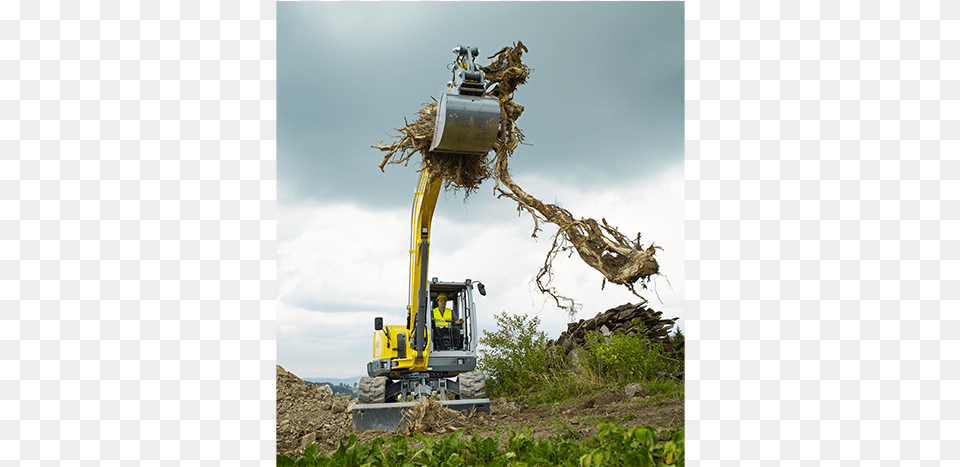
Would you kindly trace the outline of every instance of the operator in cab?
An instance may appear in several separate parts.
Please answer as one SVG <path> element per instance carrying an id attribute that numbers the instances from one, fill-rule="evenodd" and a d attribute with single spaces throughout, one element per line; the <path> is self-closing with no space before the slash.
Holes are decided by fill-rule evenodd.
<path id="1" fill-rule="evenodd" d="M 463 319 L 458 319 L 454 322 L 452 310 L 446 308 L 447 298 L 445 294 L 441 293 L 436 300 L 437 306 L 433 310 L 434 325 L 439 334 L 435 334 L 434 338 L 435 344 L 438 349 L 447 349 L 454 343 L 448 342 L 451 338 L 449 331 L 452 323 L 459 324 L 463 324 Z"/>
<path id="2" fill-rule="evenodd" d="M 446 308 L 447 298 L 445 294 L 442 293 L 438 295 L 436 302 L 438 306 L 433 309 L 433 314 L 435 325 L 441 328 L 446 328 L 450 326 L 453 321 L 452 318 L 452 311 L 448 308 Z M 462 324 L 464 319 L 459 319 L 454 322 L 457 324 Z"/>

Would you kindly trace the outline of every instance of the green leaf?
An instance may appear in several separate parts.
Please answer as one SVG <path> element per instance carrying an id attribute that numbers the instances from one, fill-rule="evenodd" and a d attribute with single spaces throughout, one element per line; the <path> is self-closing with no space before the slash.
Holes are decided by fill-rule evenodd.
<path id="1" fill-rule="evenodd" d="M 441 467 L 461 467 L 465 464 L 463 460 L 458 453 L 453 453 L 442 462 Z"/>
<path id="2" fill-rule="evenodd" d="M 635 438 L 639 440 L 642 445 L 648 449 L 651 449 L 656 443 L 656 438 L 654 428 L 650 426 L 644 426 L 639 428 L 635 428 L 632 430 L 636 430 Z"/>

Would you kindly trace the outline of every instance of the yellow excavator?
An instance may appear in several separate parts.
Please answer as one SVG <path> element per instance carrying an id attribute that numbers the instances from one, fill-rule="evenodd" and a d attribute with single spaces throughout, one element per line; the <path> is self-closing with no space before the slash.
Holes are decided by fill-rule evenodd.
<path id="1" fill-rule="evenodd" d="M 484 374 L 476 371 L 478 335 L 476 307 L 473 298 L 474 285 L 481 295 L 487 295 L 483 283 L 466 279 L 461 282 L 442 282 L 435 278 L 427 280 L 430 237 L 433 216 L 442 184 L 442 177 L 434 177 L 425 167 L 421 172 L 414 200 L 411 221 L 410 274 L 406 325 L 384 325 L 381 316 L 374 319 L 373 360 L 367 364 L 367 376 L 360 379 L 358 403 L 351 410 L 355 426 L 360 429 L 397 430 L 404 423 L 403 412 L 422 400 L 436 395 L 441 405 L 466 413 L 474 410 L 489 413 L 489 400 L 486 395 Z M 458 46 L 452 50 L 456 57 L 452 65 L 453 77 L 439 101 L 435 131 L 430 150 L 450 154 L 486 154 L 491 150 L 496 139 L 500 121 L 499 99 L 485 95 L 485 74 L 475 65 L 478 47 Z M 440 323 L 435 322 L 434 310 L 441 295 L 450 306 L 450 316 L 441 315 Z"/>

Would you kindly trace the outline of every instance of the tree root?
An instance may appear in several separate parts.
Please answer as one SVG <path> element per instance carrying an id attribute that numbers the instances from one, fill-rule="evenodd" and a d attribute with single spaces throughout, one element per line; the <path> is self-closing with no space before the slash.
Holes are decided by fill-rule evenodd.
<path id="1" fill-rule="evenodd" d="M 655 256 L 660 247 L 652 244 L 644 249 L 638 233 L 636 240 L 629 239 L 604 219 L 576 218 L 570 212 L 556 204 L 546 204 L 523 190 L 515 183 L 509 173 L 508 159 L 523 140 L 523 133 L 515 123 L 525 109 L 511 99 L 518 85 L 524 84 L 532 71 L 521 60 L 522 53 L 528 50 L 519 40 L 513 47 L 507 46 L 487 59 L 495 59 L 489 66 L 481 67 L 488 81 L 487 95 L 500 99 L 501 121 L 493 157 L 483 156 L 469 157 L 429 152 L 434 130 L 437 108 L 436 102 L 423 106 L 416 122 L 395 129 L 402 134 L 391 144 L 379 143 L 373 147 L 387 153 L 380 164 L 381 171 L 388 164 L 406 164 L 415 153 L 423 154 L 422 165 L 443 177 L 445 189 L 463 189 L 468 197 L 486 179 L 493 177 L 498 198 L 504 196 L 516 202 L 518 212 L 526 212 L 531 216 L 534 226 L 532 236 L 536 238 L 541 223 L 546 222 L 559 226 L 543 264 L 535 279 L 539 290 L 553 298 L 558 306 L 574 316 L 581 306 L 574 299 L 566 296 L 550 286 L 553 279 L 553 262 L 560 252 L 574 249 L 583 261 L 603 275 L 602 289 L 609 282 L 623 286 L 646 302 L 636 289 L 637 284 L 644 289 L 652 276 L 659 274 L 659 266 Z"/>

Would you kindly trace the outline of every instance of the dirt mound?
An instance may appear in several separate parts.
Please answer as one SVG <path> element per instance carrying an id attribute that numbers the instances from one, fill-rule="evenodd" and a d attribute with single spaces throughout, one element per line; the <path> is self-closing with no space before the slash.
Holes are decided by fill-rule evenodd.
<path id="1" fill-rule="evenodd" d="M 276 413 L 277 453 L 298 457 L 309 444 L 317 444 L 320 451 L 329 454 L 336 450 L 340 440 L 349 436 L 353 431 L 351 408 L 356 402 L 355 398 L 333 393 L 329 385 L 313 385 L 305 382 L 295 375 L 277 365 L 277 409 Z"/>

